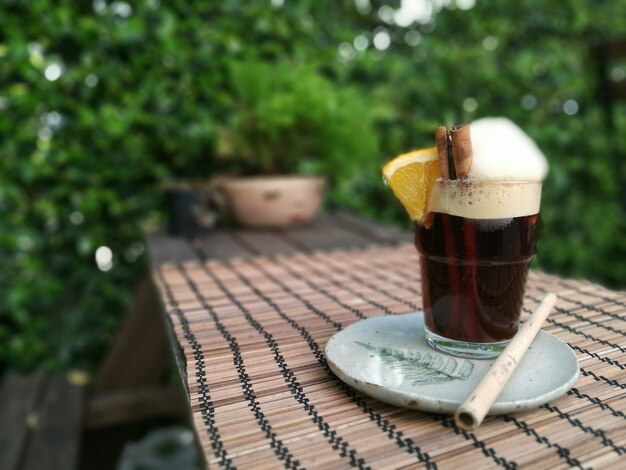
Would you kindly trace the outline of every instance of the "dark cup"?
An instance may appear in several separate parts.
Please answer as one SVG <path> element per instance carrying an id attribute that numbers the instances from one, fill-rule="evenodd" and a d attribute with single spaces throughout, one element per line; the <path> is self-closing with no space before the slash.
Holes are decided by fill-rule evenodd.
<path id="1" fill-rule="evenodd" d="M 203 193 L 192 188 L 180 187 L 166 189 L 166 201 L 168 216 L 168 233 L 173 236 L 192 237 L 205 233 L 207 229 L 206 217 L 207 213 L 207 205 Z"/>

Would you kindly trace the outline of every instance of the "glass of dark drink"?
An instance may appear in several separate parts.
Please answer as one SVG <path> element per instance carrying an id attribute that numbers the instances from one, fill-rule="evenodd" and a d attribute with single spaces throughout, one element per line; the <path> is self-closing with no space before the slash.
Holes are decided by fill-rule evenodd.
<path id="1" fill-rule="evenodd" d="M 518 181 L 472 182 L 461 180 L 439 179 L 433 189 L 430 219 L 426 225 L 415 224 L 415 245 L 420 255 L 426 340 L 434 348 L 443 352 L 470 358 L 488 358 L 497 356 L 515 334 L 518 328 L 529 264 L 535 252 L 536 236 L 541 194 L 541 182 Z"/>

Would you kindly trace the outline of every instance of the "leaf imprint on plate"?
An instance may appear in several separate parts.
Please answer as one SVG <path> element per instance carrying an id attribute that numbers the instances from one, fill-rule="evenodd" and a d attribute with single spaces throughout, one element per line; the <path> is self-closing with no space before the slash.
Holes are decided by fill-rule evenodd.
<path id="1" fill-rule="evenodd" d="M 393 369 L 400 371 L 406 380 L 411 381 L 412 385 L 422 385 L 439 383 L 457 380 L 465 380 L 470 376 L 474 368 L 474 364 L 469 360 L 429 352 L 424 354 L 416 351 L 397 350 L 393 348 L 373 346 L 355 340 L 355 343 L 380 357 L 384 363 Z"/>

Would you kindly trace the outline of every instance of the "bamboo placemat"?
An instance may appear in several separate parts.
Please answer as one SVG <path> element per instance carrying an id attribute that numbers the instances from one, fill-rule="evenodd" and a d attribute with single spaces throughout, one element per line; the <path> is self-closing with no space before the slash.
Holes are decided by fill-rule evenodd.
<path id="1" fill-rule="evenodd" d="M 582 373 L 575 387 L 563 397 L 537 409 L 514 415 L 488 418 L 475 433 L 458 430 L 451 417 L 396 408 L 366 397 L 338 380 L 327 367 L 323 352 L 327 340 L 337 331 L 358 320 L 372 316 L 404 314 L 421 308 L 418 258 L 412 245 L 287 255 L 167 265 L 156 268 L 153 273 L 177 339 L 186 357 L 188 386 L 195 427 L 208 464 L 228 468 L 448 468 L 566 468 L 624 468 L 626 460 L 626 292 L 611 291 L 589 282 L 569 280 L 530 271 L 523 315 L 531 313 L 547 290 L 556 292 L 561 298 L 544 328 L 567 342 L 577 354 Z"/>

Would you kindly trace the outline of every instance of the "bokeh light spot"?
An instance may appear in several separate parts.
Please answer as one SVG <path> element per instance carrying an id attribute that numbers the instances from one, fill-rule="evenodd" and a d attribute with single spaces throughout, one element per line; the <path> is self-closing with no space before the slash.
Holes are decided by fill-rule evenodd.
<path id="1" fill-rule="evenodd" d="M 488 36 L 483 39 L 482 44 L 484 49 L 488 51 L 494 51 L 498 46 L 499 42 L 497 38 L 493 36 Z"/>
<path id="2" fill-rule="evenodd" d="M 421 35 L 418 31 L 414 30 L 411 30 L 407 31 L 404 37 L 406 44 L 413 47 L 418 45 L 421 41 Z"/>
<path id="3" fill-rule="evenodd" d="M 579 109 L 579 105 L 578 102 L 572 99 L 567 99 L 563 104 L 563 110 L 566 114 L 570 115 L 574 115 L 578 113 Z"/>
<path id="4" fill-rule="evenodd" d="M 52 63 L 45 68 L 44 75 L 47 80 L 52 81 L 56 81 L 62 74 L 62 69 L 60 65 L 56 63 Z"/>
<path id="5" fill-rule="evenodd" d="M 456 6 L 461 10 L 468 10 L 472 9 L 475 5 L 476 4 L 476 0 L 456 0 Z"/>
<path id="6" fill-rule="evenodd" d="M 527 110 L 531 110 L 537 107 L 538 103 L 538 98 L 535 96 L 530 94 L 526 94 L 521 98 L 520 102 L 522 107 Z"/>
<path id="7" fill-rule="evenodd" d="M 105 0 L 95 0 L 92 5 L 95 12 L 101 14 L 103 14 L 107 9 L 107 5 Z"/>
<path id="8" fill-rule="evenodd" d="M 84 215 L 79 211 L 74 211 L 70 214 L 69 218 L 71 223 L 75 225 L 81 225 L 84 221 Z"/>
<path id="9" fill-rule="evenodd" d="M 354 49 L 351 44 L 345 42 L 341 44 L 340 44 L 338 48 L 339 55 L 340 55 L 342 59 L 346 60 L 350 60 L 354 59 L 355 55 L 355 53 Z"/>
<path id="10" fill-rule="evenodd" d="M 397 25 L 403 27 L 407 27 L 416 22 L 422 24 L 424 24 L 432 21 L 435 13 L 441 9 L 441 4 L 438 2 L 430 0 L 402 0 L 400 3 L 400 8 L 394 13 L 394 18 Z"/>
<path id="11" fill-rule="evenodd" d="M 391 42 L 391 38 L 389 34 L 386 30 L 380 30 L 375 33 L 373 40 L 373 44 L 375 48 L 381 51 L 386 50 L 390 46 Z"/>
<path id="12" fill-rule="evenodd" d="M 365 35 L 359 35 L 354 39 L 353 44 L 354 48 L 358 51 L 362 51 L 366 50 L 369 44 L 369 41 Z"/>
<path id="13" fill-rule="evenodd" d="M 114 14 L 118 16 L 124 18 L 129 18 L 132 14 L 132 7 L 129 3 L 122 1 L 114 1 L 111 5 L 111 9 Z"/>
<path id="14" fill-rule="evenodd" d="M 95 257 L 96 263 L 98 267 L 101 271 L 107 271 L 111 269 L 113 264 L 113 252 L 109 247 L 105 246 L 101 246 L 96 249 L 95 253 Z"/>
<path id="15" fill-rule="evenodd" d="M 464 110 L 468 112 L 472 112 L 476 111 L 478 107 L 478 103 L 476 99 L 472 97 L 467 97 L 463 102 L 463 106 Z"/>
<path id="16" fill-rule="evenodd" d="M 33 249 L 35 244 L 31 237 L 24 235 L 18 237 L 17 241 L 17 245 L 20 250 L 25 251 L 29 251 Z"/>
<path id="17" fill-rule="evenodd" d="M 97 86 L 98 82 L 99 81 L 97 76 L 93 74 L 90 74 L 85 77 L 85 83 L 88 87 L 92 88 L 96 86 Z"/>
<path id="18" fill-rule="evenodd" d="M 56 128 L 60 126 L 62 122 L 62 118 L 61 114 L 55 111 L 51 111 L 53 112 L 46 113 L 44 116 L 44 120 L 45 124 L 52 128 Z"/>
<path id="19" fill-rule="evenodd" d="M 38 138 L 42 140 L 50 140 L 52 137 L 52 130 L 48 127 L 43 127 L 39 129 L 38 134 Z"/>
<path id="20" fill-rule="evenodd" d="M 611 80 L 615 82 L 620 82 L 626 79 L 626 67 L 617 66 L 613 68 L 612 69 L 610 73 Z"/>
<path id="21" fill-rule="evenodd" d="M 392 23 L 394 19 L 395 12 L 393 8 L 388 5 L 384 5 L 379 8 L 378 12 L 378 16 L 383 22 L 388 23 Z"/>
<path id="22" fill-rule="evenodd" d="M 369 0 L 355 0 L 355 4 L 356 8 L 359 13 L 364 15 L 370 13 L 371 9 L 371 5 Z"/>

